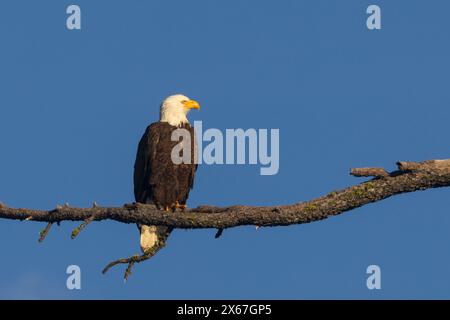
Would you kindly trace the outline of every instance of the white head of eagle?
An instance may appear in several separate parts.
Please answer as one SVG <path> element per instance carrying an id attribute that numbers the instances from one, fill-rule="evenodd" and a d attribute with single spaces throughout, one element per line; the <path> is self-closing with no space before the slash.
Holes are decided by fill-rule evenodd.
<path id="1" fill-rule="evenodd" d="M 160 122 L 166 122 L 173 126 L 179 126 L 183 124 L 189 123 L 187 117 L 187 113 L 192 109 L 199 109 L 200 107 L 197 101 L 192 100 L 185 96 L 180 94 L 175 94 L 177 95 L 172 95 L 166 98 L 161 105 L 160 112 Z"/>

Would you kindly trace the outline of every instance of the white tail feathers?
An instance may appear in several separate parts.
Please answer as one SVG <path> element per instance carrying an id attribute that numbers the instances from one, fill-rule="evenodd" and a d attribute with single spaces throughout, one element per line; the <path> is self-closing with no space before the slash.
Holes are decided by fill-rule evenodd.
<path id="1" fill-rule="evenodd" d="M 150 226 L 142 225 L 140 228 L 140 243 L 141 249 L 144 253 L 149 249 L 156 245 L 158 241 L 157 231 L 157 227 L 155 226 Z"/>

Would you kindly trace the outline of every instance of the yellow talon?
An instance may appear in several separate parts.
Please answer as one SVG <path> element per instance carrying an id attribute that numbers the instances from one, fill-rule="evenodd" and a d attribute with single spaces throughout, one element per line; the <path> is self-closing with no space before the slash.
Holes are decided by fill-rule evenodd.
<path id="1" fill-rule="evenodd" d="M 172 205 L 172 210 L 175 211 L 177 210 L 175 209 L 181 209 L 182 211 L 186 209 L 186 204 L 181 205 L 177 200 L 173 206 Z"/>

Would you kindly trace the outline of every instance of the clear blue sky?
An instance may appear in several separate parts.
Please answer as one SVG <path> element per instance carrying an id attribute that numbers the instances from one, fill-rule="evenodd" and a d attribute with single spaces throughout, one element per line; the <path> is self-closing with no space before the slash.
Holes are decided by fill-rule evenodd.
<path id="1" fill-rule="evenodd" d="M 132 174 L 137 143 L 146 126 L 157 119 L 160 100 L 169 94 L 181 92 L 201 102 L 202 110 L 191 114 L 191 120 L 202 120 L 205 128 L 280 128 L 280 172 L 274 176 L 260 176 L 256 166 L 201 166 L 188 205 L 285 204 L 306 200 L 361 181 L 348 175 L 349 167 L 382 166 L 392 171 L 396 160 L 420 160 L 449 157 L 450 51 L 448 14 L 450 7 L 449 1 L 208 1 L 26 1 L 3 1 L 0 6 L 0 149 L 0 200 L 11 206 L 47 209 L 66 202 L 74 206 L 90 206 L 94 200 L 101 205 L 114 206 L 133 201 Z M 219 241 L 214 239 L 214 230 L 174 231 L 167 248 L 149 262 L 136 266 L 128 284 L 122 282 L 123 267 L 115 268 L 105 276 L 100 271 L 109 261 L 139 252 L 137 227 L 113 222 L 92 223 L 75 241 L 70 239 L 70 231 L 78 224 L 66 222 L 52 230 L 44 243 L 37 244 L 38 233 L 45 224 L 0 220 L 0 298 L 446 298 L 450 298 L 450 189 L 441 189 L 399 196 L 313 224 L 256 230 L 250 226 L 227 230 Z M 72 263 L 82 267 L 82 291 L 67 291 L 65 270 Z M 82 9 L 82 31 L 66 30 L 66 7 L 75 2 Z M 382 8 L 382 31 L 369 31 L 366 27 L 366 7 L 376 3 Z M 382 290 L 369 291 L 366 287 L 366 268 L 373 263 L 382 267 Z"/>

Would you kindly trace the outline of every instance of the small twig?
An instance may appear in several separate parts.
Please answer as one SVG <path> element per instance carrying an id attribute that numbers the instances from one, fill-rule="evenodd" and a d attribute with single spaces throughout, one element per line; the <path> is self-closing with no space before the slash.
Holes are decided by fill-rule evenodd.
<path id="1" fill-rule="evenodd" d="M 40 243 L 44 241 L 50 230 L 53 224 L 52 222 L 51 222 L 47 224 L 45 228 L 41 231 L 40 230 L 38 242 L 40 242 Z"/>
<path id="2" fill-rule="evenodd" d="M 381 168 L 352 168 L 350 174 L 356 177 L 385 177 L 389 176 L 389 174 L 385 169 Z"/>
<path id="3" fill-rule="evenodd" d="M 216 240 L 217 239 L 222 236 L 224 230 L 223 228 L 219 228 L 218 230 L 217 228 L 217 231 L 215 235 Z"/>
<path id="4" fill-rule="evenodd" d="M 132 269 L 135 263 L 135 261 L 131 261 L 128 265 L 125 272 L 124 277 L 124 279 L 125 283 L 128 279 L 128 278 L 131 274 Z"/>
<path id="5" fill-rule="evenodd" d="M 124 258 L 116 260 L 110 263 L 103 269 L 102 273 L 104 274 L 111 268 L 119 264 L 128 264 L 127 268 L 124 274 L 124 280 L 127 281 L 129 276 L 130 276 L 132 269 L 135 263 L 139 263 L 149 259 L 154 256 L 157 252 L 165 246 L 165 242 L 160 242 L 159 244 L 155 246 L 150 249 L 145 253 L 142 255 L 135 255 L 128 258 Z"/>
<path id="6" fill-rule="evenodd" d="M 89 224 L 93 221 L 95 220 L 95 214 L 85 220 L 76 228 L 72 231 L 71 235 L 71 239 L 75 239 L 82 230 Z"/>

